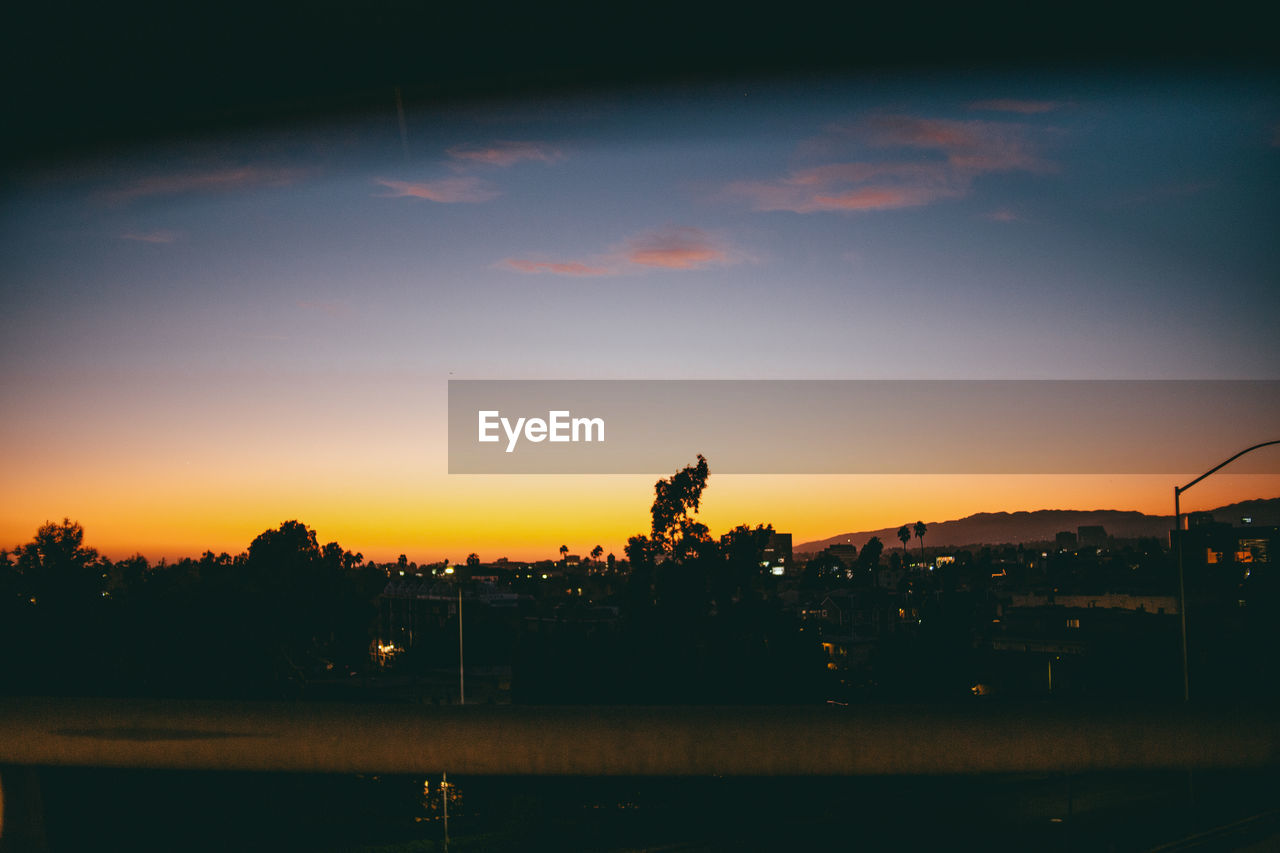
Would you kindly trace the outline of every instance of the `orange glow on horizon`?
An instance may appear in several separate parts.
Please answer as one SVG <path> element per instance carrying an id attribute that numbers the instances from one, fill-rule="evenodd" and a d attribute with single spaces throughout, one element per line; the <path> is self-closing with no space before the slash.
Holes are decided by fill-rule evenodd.
<path id="1" fill-rule="evenodd" d="M 354 488 L 344 477 L 299 472 L 296 479 L 246 484 L 224 479 L 160 487 L 138 480 L 134 490 L 118 488 L 119 481 L 77 478 L 74 485 L 51 478 L 22 495 L 21 507 L 12 493 L 1 502 L 0 544 L 10 548 L 29 541 L 40 524 L 66 516 L 85 525 L 86 543 L 115 560 L 139 552 L 153 560 L 197 556 L 205 551 L 240 553 L 261 532 L 294 518 L 315 529 L 321 542 L 335 541 L 371 560 L 393 561 L 402 553 L 415 562 L 460 561 L 473 551 L 487 561 L 505 557 L 516 560 L 558 559 L 560 544 L 583 556 L 598 544 L 621 559 L 628 536 L 648 532 L 653 476 L 429 476 L 409 481 L 404 478 L 369 479 Z M 930 525 L 980 512 L 1113 509 L 1172 515 L 1172 485 L 1185 479 L 1163 475 L 957 476 L 806 476 L 716 475 L 713 470 L 699 516 L 716 536 L 739 524 L 767 523 L 792 535 L 795 544 L 920 520 Z M 1183 511 L 1207 509 L 1243 500 L 1280 495 L 1280 476 L 1219 474 L 1184 495 Z"/>

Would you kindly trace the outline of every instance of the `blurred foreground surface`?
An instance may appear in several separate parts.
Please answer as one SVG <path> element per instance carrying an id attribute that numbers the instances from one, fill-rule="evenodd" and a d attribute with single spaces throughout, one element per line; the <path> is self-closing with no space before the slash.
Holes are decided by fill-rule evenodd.
<path id="1" fill-rule="evenodd" d="M 1280 838 L 1280 810 L 1275 809 L 1276 770 L 1257 771 L 1196 771 L 1190 783 L 1182 771 L 990 775 L 964 777 L 760 778 L 645 778 L 449 777 L 449 850 L 613 850 L 812 849 L 828 845 L 875 850 L 947 849 L 1028 850 L 1274 849 Z M 429 851 L 446 849 L 440 777 L 41 768 L 37 773 L 48 849 L 217 850 Z"/>

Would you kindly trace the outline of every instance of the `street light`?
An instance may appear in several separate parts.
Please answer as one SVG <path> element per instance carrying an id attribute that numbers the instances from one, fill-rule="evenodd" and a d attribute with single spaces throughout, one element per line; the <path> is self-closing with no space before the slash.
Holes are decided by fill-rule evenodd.
<path id="1" fill-rule="evenodd" d="M 1177 538 L 1177 559 L 1179 586 L 1179 608 L 1181 627 L 1181 644 L 1184 690 L 1184 702 L 1189 700 L 1189 676 L 1186 619 L 1186 603 L 1183 560 L 1183 543 L 1180 504 L 1180 494 L 1240 457 L 1254 450 L 1267 446 L 1280 444 L 1280 440 L 1273 440 L 1254 445 L 1235 454 L 1183 486 L 1174 486 L 1175 506 L 1175 534 Z"/>

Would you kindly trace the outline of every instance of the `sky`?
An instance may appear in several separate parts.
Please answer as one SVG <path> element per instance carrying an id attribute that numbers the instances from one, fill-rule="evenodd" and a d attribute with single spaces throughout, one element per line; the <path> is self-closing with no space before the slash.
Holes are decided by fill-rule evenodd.
<path id="1" fill-rule="evenodd" d="M 0 376 L 7 412 L 0 422 L 0 546 L 25 543 L 43 521 L 68 517 L 85 525 L 87 543 L 112 556 L 241 552 L 259 532 L 294 517 L 369 559 L 556 558 L 561 543 L 582 554 L 598 544 L 620 556 L 627 537 L 646 530 L 655 476 L 465 476 L 446 473 L 446 382 L 451 379 L 1279 379 L 1280 94 L 1271 79 L 1188 72 L 1140 75 L 897 76 L 749 81 L 407 110 L 402 123 L 390 92 L 385 112 L 232 134 L 161 140 L 5 173 L 0 200 Z M 1171 487 L 1200 471 L 1138 476 L 717 476 L 714 457 L 702 517 L 715 533 L 740 523 L 770 523 L 801 541 L 917 520 L 943 521 L 979 511 L 1107 508 L 1171 514 Z M 1229 468 L 1184 497 L 1187 510 L 1280 494 L 1280 475 L 1232 475 Z M 1206 448 L 1205 469 L 1225 456 Z"/>

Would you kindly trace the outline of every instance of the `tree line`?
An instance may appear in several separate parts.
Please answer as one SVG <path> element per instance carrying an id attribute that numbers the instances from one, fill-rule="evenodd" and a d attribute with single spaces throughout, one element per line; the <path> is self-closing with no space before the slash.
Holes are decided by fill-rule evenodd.
<path id="1" fill-rule="evenodd" d="M 0 634 L 7 650 L 0 663 L 0 682 L 7 693 L 216 696 L 292 696 L 304 691 L 311 680 L 331 673 L 361 670 L 366 662 L 377 597 L 385 583 L 385 573 L 362 565 L 362 557 L 332 542 L 320 546 L 314 531 L 298 521 L 288 521 L 257 536 L 239 556 L 207 551 L 199 558 L 152 565 L 141 554 L 113 562 L 85 545 L 82 525 L 66 519 L 41 525 L 31 542 L 0 554 Z"/>

